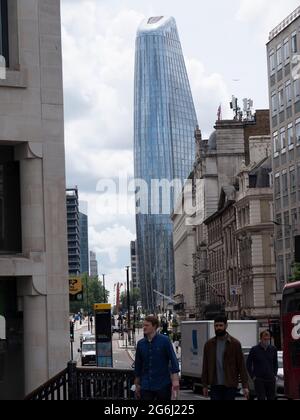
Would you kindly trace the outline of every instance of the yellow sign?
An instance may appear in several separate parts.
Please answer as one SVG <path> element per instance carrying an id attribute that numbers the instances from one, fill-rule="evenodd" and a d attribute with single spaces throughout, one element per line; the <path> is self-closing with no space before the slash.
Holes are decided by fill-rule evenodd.
<path id="1" fill-rule="evenodd" d="M 96 311 L 107 310 L 111 310 L 112 306 L 111 304 L 95 304 L 94 306 L 94 310 Z"/>
<path id="2" fill-rule="evenodd" d="M 82 282 L 81 278 L 70 278 L 69 281 L 69 291 L 70 295 L 76 295 L 83 292 L 83 289 Z"/>

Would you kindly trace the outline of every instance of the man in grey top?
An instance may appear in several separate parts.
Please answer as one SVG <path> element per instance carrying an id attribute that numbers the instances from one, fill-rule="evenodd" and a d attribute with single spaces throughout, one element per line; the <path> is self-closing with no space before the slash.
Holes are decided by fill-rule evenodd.
<path id="1" fill-rule="evenodd" d="M 236 396 L 240 378 L 242 383 L 243 391 L 245 398 L 249 397 L 248 377 L 240 342 L 227 333 L 227 318 L 223 315 L 216 317 L 214 325 L 216 337 L 208 341 L 204 347 L 203 366 L 202 374 L 203 392 L 204 396 L 208 397 L 208 386 L 212 387 L 210 395 L 212 400 L 234 400 Z"/>
<path id="2" fill-rule="evenodd" d="M 226 336 L 217 337 L 216 358 L 217 381 L 217 386 L 224 386 L 225 384 L 224 363 L 224 358 L 226 343 Z"/>

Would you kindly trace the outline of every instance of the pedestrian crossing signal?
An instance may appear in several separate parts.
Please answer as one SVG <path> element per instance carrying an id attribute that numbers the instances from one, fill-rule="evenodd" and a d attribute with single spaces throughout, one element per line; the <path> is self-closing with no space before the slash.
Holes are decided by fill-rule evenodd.
<path id="1" fill-rule="evenodd" d="M 70 339 L 73 343 L 74 341 L 74 324 L 71 320 L 70 322 Z"/>

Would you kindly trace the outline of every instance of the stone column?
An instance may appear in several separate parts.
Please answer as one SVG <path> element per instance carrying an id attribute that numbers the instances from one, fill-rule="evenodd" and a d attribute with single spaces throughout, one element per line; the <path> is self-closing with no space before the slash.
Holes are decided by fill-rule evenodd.
<path id="1" fill-rule="evenodd" d="M 27 256 L 32 252 L 45 252 L 45 231 L 43 189 L 43 171 L 42 148 L 40 144 L 36 143 L 27 143 L 16 148 L 16 159 L 20 161 L 20 179 L 21 201 L 22 229 L 22 248 L 23 254 Z"/>
<path id="2" fill-rule="evenodd" d="M 49 379 L 48 374 L 48 351 L 47 316 L 47 312 L 45 311 L 46 303 L 46 297 L 37 295 L 38 296 L 24 296 L 23 300 L 24 318 L 24 356 L 25 378 L 25 393 L 26 395 L 44 383 Z"/>

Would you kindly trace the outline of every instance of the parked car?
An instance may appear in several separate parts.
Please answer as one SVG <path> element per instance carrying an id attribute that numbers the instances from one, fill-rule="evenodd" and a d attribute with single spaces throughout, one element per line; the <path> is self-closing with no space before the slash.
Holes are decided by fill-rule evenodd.
<path id="1" fill-rule="evenodd" d="M 80 345 L 82 348 L 82 344 L 83 342 L 88 340 L 89 341 L 95 341 L 95 337 L 90 331 L 86 331 L 80 334 Z"/>
<path id="2" fill-rule="evenodd" d="M 276 383 L 276 391 L 277 397 L 284 396 L 284 379 L 283 360 L 283 353 L 282 351 L 278 351 L 278 371 Z"/>
<path id="3" fill-rule="evenodd" d="M 81 353 L 81 362 L 82 366 L 90 365 L 92 366 L 96 366 L 96 345 L 95 341 L 84 341 L 82 344 L 82 348 L 77 350 Z"/>

